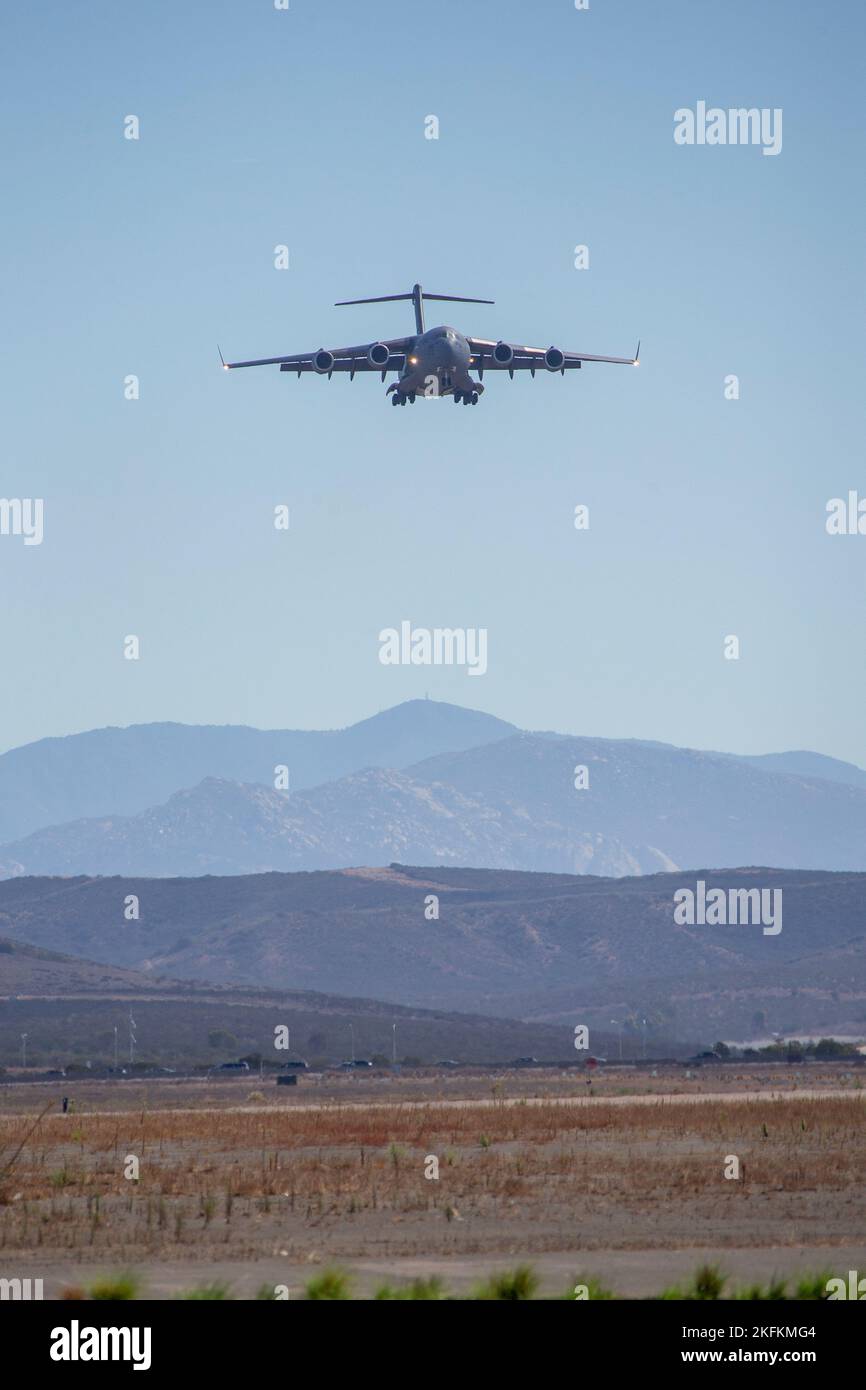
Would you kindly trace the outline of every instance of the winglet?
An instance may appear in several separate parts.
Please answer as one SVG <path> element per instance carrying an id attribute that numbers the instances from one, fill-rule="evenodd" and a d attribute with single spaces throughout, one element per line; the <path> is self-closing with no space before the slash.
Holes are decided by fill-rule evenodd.
<path id="1" fill-rule="evenodd" d="M 224 370 L 228 370 L 229 368 L 224 359 L 219 345 L 218 346 L 218 351 L 220 358 L 220 360 Z"/>
<path id="2" fill-rule="evenodd" d="M 638 366 L 640 363 L 640 339 L 637 345 L 636 353 L 633 361 L 633 365 Z"/>

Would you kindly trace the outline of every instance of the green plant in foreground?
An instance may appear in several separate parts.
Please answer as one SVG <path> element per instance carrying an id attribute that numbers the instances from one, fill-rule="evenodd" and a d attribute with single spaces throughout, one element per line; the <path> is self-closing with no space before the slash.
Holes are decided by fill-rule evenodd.
<path id="1" fill-rule="evenodd" d="M 793 1297 L 798 1300 L 807 1301 L 823 1301 L 829 1299 L 827 1284 L 833 1276 L 829 1272 L 825 1271 L 814 1274 L 803 1275 L 798 1280 Z"/>
<path id="2" fill-rule="evenodd" d="M 92 1300 L 103 1301 L 129 1301 L 135 1299 L 139 1289 L 140 1281 L 133 1273 L 121 1273 L 113 1276 L 106 1276 L 95 1281 L 89 1288 L 89 1296 Z"/>
<path id="3" fill-rule="evenodd" d="M 671 1286 L 661 1292 L 657 1297 L 659 1301 L 713 1301 L 721 1299 L 725 1283 L 725 1276 L 721 1274 L 717 1266 L 703 1265 L 695 1272 L 691 1285 L 683 1289 L 678 1286 Z"/>
<path id="4" fill-rule="evenodd" d="M 538 1287 L 539 1279 L 530 1265 L 520 1265 L 513 1270 L 494 1274 L 486 1284 L 478 1287 L 472 1297 L 481 1301 L 522 1301 L 532 1299 Z"/>
<path id="5" fill-rule="evenodd" d="M 441 1280 L 437 1276 L 433 1276 L 428 1279 L 419 1278 L 404 1286 L 395 1288 L 387 1284 L 380 1286 L 374 1294 L 374 1299 L 381 1301 L 431 1300 L 440 1301 L 446 1297 Z"/>
<path id="6" fill-rule="evenodd" d="M 778 1278 L 774 1277 L 766 1288 L 759 1283 L 738 1290 L 734 1296 L 737 1301 L 783 1301 L 787 1300 L 786 1281 Z"/>
<path id="7" fill-rule="evenodd" d="M 305 1291 L 308 1300 L 337 1300 L 344 1301 L 350 1299 L 348 1275 L 342 1269 L 329 1269 L 307 1283 Z"/>
<path id="8" fill-rule="evenodd" d="M 702 1265 L 697 1271 L 694 1277 L 692 1291 L 690 1296 L 695 1299 L 706 1300 L 717 1300 L 721 1298 L 725 1282 L 725 1277 L 715 1265 Z"/>

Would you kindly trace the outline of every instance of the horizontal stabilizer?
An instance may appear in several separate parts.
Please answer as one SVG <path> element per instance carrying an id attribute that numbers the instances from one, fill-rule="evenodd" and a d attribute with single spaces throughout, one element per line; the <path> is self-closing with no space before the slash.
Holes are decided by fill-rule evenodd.
<path id="1" fill-rule="evenodd" d="M 460 296 L 429 293 L 424 290 L 422 298 L 431 300 L 486 304 L 493 304 L 495 301 L 484 299 L 466 297 Z"/>
<path id="2" fill-rule="evenodd" d="M 404 300 L 411 300 L 414 305 L 416 325 L 416 331 L 420 334 L 424 332 L 423 301 L 428 300 L 448 301 L 453 302 L 491 304 L 495 301 L 460 296 L 435 294 L 424 291 L 421 285 L 416 283 L 410 293 L 406 293 L 336 302 L 335 308 L 350 305 L 388 302 Z"/>
<path id="3" fill-rule="evenodd" d="M 347 301 L 339 301 L 335 303 L 335 307 L 351 305 L 386 302 L 404 300 L 413 300 L 413 293 L 405 293 L 392 295 L 358 299 Z"/>

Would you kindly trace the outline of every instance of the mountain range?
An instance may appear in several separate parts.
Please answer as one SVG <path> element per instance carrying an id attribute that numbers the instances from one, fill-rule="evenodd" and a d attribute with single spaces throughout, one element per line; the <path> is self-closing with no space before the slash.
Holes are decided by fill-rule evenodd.
<path id="1" fill-rule="evenodd" d="M 866 875 L 760 868 L 701 872 L 708 888 L 774 888 L 781 891 L 782 931 L 766 936 L 760 925 L 684 926 L 674 919 L 674 893 L 697 885 L 694 872 L 611 878 L 397 865 L 389 868 L 194 878 L 16 878 L 0 883 L 0 937 L 153 977 L 168 976 L 226 986 L 308 991 L 571 1026 L 584 1021 L 610 1035 L 612 1021 L 646 1017 L 650 1027 L 681 1038 L 746 1037 L 758 1030 L 862 1032 L 866 1016 Z M 127 921 L 124 907 L 132 896 L 138 901 L 139 918 Z"/>
<path id="2" fill-rule="evenodd" d="M 244 726 L 205 726 L 162 723 L 107 728 L 40 740 L 0 754 L 0 841 L 16 840 L 40 828 L 82 818 L 134 814 L 167 800 L 173 794 L 210 777 L 273 786 L 275 766 L 288 766 L 293 790 L 318 785 L 366 767 L 401 768 L 437 753 L 475 746 L 515 733 L 514 726 L 487 714 L 429 700 L 413 700 L 338 731 L 260 730 Z"/>
<path id="3" fill-rule="evenodd" d="M 542 872 L 626 876 L 695 867 L 716 868 L 756 863 L 791 869 L 866 870 L 866 773 L 854 766 L 807 751 L 742 757 L 657 743 L 522 732 L 491 715 L 417 699 L 338 732 L 275 731 L 166 724 L 102 730 L 31 744 L 0 756 L 0 875 L 225 875 L 340 868 L 393 861 Z M 287 768 L 288 791 L 275 790 L 275 773 Z"/>
<path id="4" fill-rule="evenodd" d="M 198 984 L 103 965 L 0 937 L 0 1071 L 21 1061 L 22 1033 L 28 1036 L 27 1059 L 34 1066 L 59 1066 L 74 1062 L 99 1066 L 113 1063 L 115 1052 L 126 1061 L 131 1009 L 135 1009 L 136 1060 L 186 1065 L 217 1062 L 255 1051 L 272 1063 L 281 1061 L 274 1047 L 275 1026 L 287 1026 L 293 1051 L 321 1061 L 339 1061 L 355 1043 L 360 1057 L 416 1057 L 427 1062 L 446 1057 L 468 1062 L 502 1062 L 530 1054 L 546 1060 L 576 1060 L 571 1026 L 410 1007 L 320 993 Z"/>

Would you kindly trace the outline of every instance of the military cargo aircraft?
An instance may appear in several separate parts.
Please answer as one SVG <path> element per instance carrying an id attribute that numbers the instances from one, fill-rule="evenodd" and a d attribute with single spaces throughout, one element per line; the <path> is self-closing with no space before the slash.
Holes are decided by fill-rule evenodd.
<path id="1" fill-rule="evenodd" d="M 640 343 L 633 359 L 565 351 L 553 345 L 546 349 L 467 336 L 449 325 L 425 329 L 424 300 L 490 304 L 495 301 L 429 293 L 416 283 L 409 293 L 338 302 L 338 306 L 411 300 L 414 306 L 416 334 L 408 337 L 379 340 L 357 346 L 318 350 L 300 354 L 228 363 L 219 352 L 224 370 L 277 364 L 282 372 L 313 373 L 330 376 L 335 372 L 348 372 L 351 380 L 357 372 L 380 372 L 383 382 L 388 372 L 396 372 L 398 379 L 386 390 L 393 406 L 413 404 L 418 396 L 431 397 L 451 396 L 455 403 L 476 404 L 484 390 L 483 377 L 486 370 L 507 371 L 512 379 L 515 371 L 528 371 L 534 376 L 537 369 L 563 373 L 567 370 L 581 368 L 584 361 L 639 366 Z M 470 373 L 475 368 L 477 380 Z"/>

